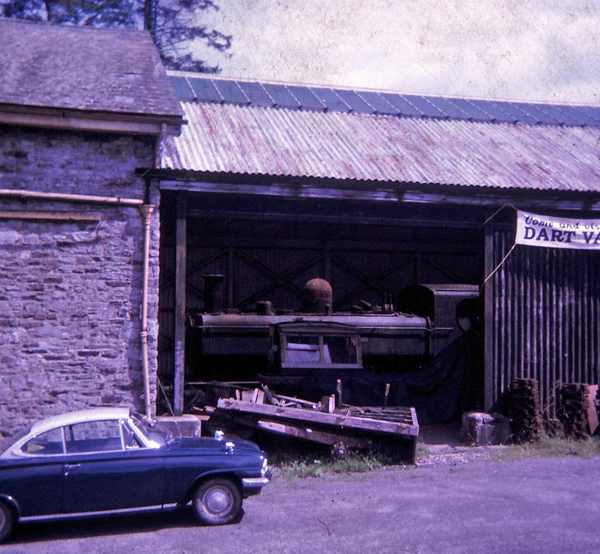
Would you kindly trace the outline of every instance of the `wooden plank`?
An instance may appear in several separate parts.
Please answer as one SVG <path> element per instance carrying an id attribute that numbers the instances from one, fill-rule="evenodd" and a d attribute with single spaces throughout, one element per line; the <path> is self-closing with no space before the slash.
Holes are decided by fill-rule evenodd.
<path id="1" fill-rule="evenodd" d="M 390 386 L 392 386 L 388 383 L 386 383 L 385 388 L 383 404 L 384 411 L 387 406 L 388 398 L 389 398 Z"/>
<path id="2" fill-rule="evenodd" d="M 253 391 L 249 390 L 236 390 L 236 399 L 241 399 L 242 401 L 251 402 L 253 401 Z"/>
<path id="3" fill-rule="evenodd" d="M 262 385 L 263 390 L 268 401 L 272 404 L 279 406 L 283 405 L 284 401 L 279 400 L 279 399 L 274 396 L 266 385 Z"/>
<path id="4" fill-rule="evenodd" d="M 282 435 L 290 436 L 301 439 L 327 445 L 333 445 L 338 442 L 342 442 L 347 447 L 365 449 L 376 447 L 376 442 L 365 438 L 360 438 L 343 435 L 305 428 L 264 420 L 259 420 L 257 423 L 258 427 L 267 431 Z"/>
<path id="5" fill-rule="evenodd" d="M 279 406 L 262 405 L 230 399 L 219 399 L 218 408 L 228 410 L 299 421 L 344 427 L 379 433 L 402 434 L 418 437 L 419 428 L 416 418 L 416 412 L 412 425 L 396 422 L 384 421 L 361 417 L 361 418 L 335 413 L 331 414 L 295 408 L 286 408 Z"/>
<path id="6" fill-rule="evenodd" d="M 174 399 L 173 399 L 175 415 L 182 415 L 184 406 L 185 353 L 186 294 L 186 267 L 187 245 L 187 209 L 185 193 L 178 193 L 176 201 L 176 249 L 175 272 L 175 306 L 174 351 Z"/>
<path id="7" fill-rule="evenodd" d="M 273 397 L 279 400 L 282 400 L 288 403 L 295 404 L 306 407 L 312 409 L 317 409 L 318 403 L 294 397 L 286 396 L 284 395 L 271 393 Z"/>
<path id="8" fill-rule="evenodd" d="M 590 385 L 588 388 L 589 393 L 587 406 L 585 408 L 587 413 L 589 429 L 590 436 L 594 434 L 599 425 L 597 408 L 596 407 L 596 400 L 598 389 L 598 385 Z"/>
<path id="9" fill-rule="evenodd" d="M 327 404 L 327 408 L 326 412 L 331 414 L 335 412 L 336 407 L 336 396 L 334 395 L 330 395 Z"/>
<path id="10" fill-rule="evenodd" d="M 252 402 L 255 403 L 262 404 L 264 403 L 265 393 L 264 391 L 257 388 L 255 388 L 253 392 L 252 398 Z"/>
<path id="11" fill-rule="evenodd" d="M 416 412 L 414 412 L 414 408 L 402 407 L 393 407 L 384 409 L 376 407 L 366 407 L 344 406 L 348 409 L 348 414 L 357 417 L 367 417 L 369 418 L 401 422 L 409 424 L 416 420 Z"/>

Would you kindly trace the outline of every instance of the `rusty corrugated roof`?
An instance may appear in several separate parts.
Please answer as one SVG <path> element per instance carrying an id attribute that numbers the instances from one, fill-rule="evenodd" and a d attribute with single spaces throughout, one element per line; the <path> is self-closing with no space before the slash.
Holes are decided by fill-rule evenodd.
<path id="1" fill-rule="evenodd" d="M 571 119 L 552 124 L 540 120 L 568 112 L 570 107 L 551 106 L 532 124 L 496 119 L 489 114 L 477 119 L 464 114 L 410 117 L 398 112 L 385 115 L 372 110 L 342 110 L 289 108 L 252 104 L 237 93 L 236 101 L 218 100 L 222 86 L 209 80 L 201 87 L 196 79 L 196 92 L 205 90 L 206 98 L 189 97 L 181 102 L 187 122 L 180 137 L 169 138 L 164 145 L 162 163 L 164 169 L 231 174 L 317 178 L 345 180 L 416 183 L 522 189 L 600 191 L 600 128 L 593 123 L 599 111 L 594 108 L 587 113 L 591 117 L 585 122 L 576 114 L 586 114 L 582 107 Z M 522 119 L 532 119 L 537 106 L 532 106 Z M 496 109 L 508 112 L 508 107 L 494 101 Z M 477 109 L 492 108 L 480 100 Z M 444 106 L 440 99 L 431 105 Z M 461 104 L 455 99 L 452 109 Z"/>

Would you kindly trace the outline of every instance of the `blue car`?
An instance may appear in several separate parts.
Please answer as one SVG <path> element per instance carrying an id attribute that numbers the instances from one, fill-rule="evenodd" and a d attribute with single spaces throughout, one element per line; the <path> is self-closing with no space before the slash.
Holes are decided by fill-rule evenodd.
<path id="1" fill-rule="evenodd" d="M 231 441 L 207 438 L 187 437 L 174 438 L 150 420 L 125 408 L 98 408 L 56 416 L 34 424 L 30 431 L 16 439 L 0 456 L 0 541 L 5 541 L 20 518 L 137 508 L 192 503 L 194 513 L 202 524 L 219 525 L 236 522 L 242 518 L 242 499 L 259 493 L 270 480 L 267 458 L 254 443 L 246 441 Z"/>

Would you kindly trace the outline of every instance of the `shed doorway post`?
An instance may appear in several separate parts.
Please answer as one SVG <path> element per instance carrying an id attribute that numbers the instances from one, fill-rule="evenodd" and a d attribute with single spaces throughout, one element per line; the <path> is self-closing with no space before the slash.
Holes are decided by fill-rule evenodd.
<path id="1" fill-rule="evenodd" d="M 488 411 L 492 410 L 494 399 L 494 311 L 494 278 L 492 278 L 485 284 L 483 292 L 484 356 L 484 410 Z M 494 271 L 495 261 L 493 224 L 489 222 L 485 225 L 484 268 L 484 276 L 488 276 Z"/>
<path id="2" fill-rule="evenodd" d="M 176 201 L 176 249 L 175 272 L 175 294 L 174 365 L 173 401 L 175 415 L 182 415 L 184 408 L 185 351 L 186 300 L 186 265 L 187 243 L 187 205 L 184 193 L 178 193 Z"/>

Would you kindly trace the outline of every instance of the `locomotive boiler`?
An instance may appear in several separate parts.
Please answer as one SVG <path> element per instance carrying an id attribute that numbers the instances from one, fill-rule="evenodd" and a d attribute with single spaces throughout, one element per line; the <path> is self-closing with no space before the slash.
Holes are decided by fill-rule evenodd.
<path id="1" fill-rule="evenodd" d="M 410 286 L 400 292 L 393 304 L 388 296 L 377 307 L 363 301 L 344 312 L 333 312 L 333 289 L 324 279 L 314 279 L 305 284 L 302 307 L 298 312 L 278 312 L 269 301 L 258 302 L 256 311 L 243 313 L 228 309 L 223 304 L 223 280 L 216 275 L 205 278 L 205 311 L 190 316 L 189 358 L 194 371 L 200 372 L 194 377 L 206 380 L 248 380 L 259 374 L 290 376 L 313 375 L 324 372 L 331 374 L 354 371 L 409 373 L 418 370 L 426 361 L 435 357 L 460 336 L 475 326 L 477 321 L 479 291 L 476 285 L 447 284 Z"/>

